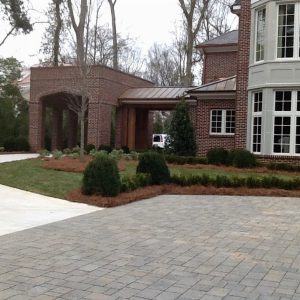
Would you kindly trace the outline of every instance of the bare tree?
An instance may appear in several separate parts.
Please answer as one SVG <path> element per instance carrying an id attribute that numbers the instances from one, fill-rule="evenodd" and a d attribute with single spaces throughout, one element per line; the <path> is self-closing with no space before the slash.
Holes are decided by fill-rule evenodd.
<path id="1" fill-rule="evenodd" d="M 148 57 L 146 65 L 146 70 L 145 77 L 153 82 L 157 85 L 166 86 L 176 86 L 181 85 L 181 77 L 177 62 L 177 58 L 174 51 L 173 46 L 162 45 L 154 44 L 148 52 Z"/>
<path id="2" fill-rule="evenodd" d="M 182 10 L 185 18 L 186 39 L 186 72 L 184 80 L 184 85 L 188 86 L 192 85 L 193 81 L 192 68 L 194 43 L 199 32 L 207 11 L 209 2 L 211 0 L 179 0 L 179 3 Z"/>
<path id="3" fill-rule="evenodd" d="M 118 44 L 117 35 L 116 22 L 115 7 L 117 0 L 108 0 L 108 2 L 110 6 L 112 21 L 113 42 L 113 67 L 114 69 L 118 69 Z"/>
<path id="4" fill-rule="evenodd" d="M 77 65 L 79 70 L 81 83 L 80 88 L 80 100 L 76 96 L 69 104 L 69 108 L 75 112 L 78 116 L 80 124 L 80 157 L 82 161 L 84 157 L 85 126 L 86 118 L 86 113 L 88 109 L 87 81 L 89 71 L 89 67 L 86 60 L 86 42 L 85 35 L 86 26 L 89 9 L 88 5 L 87 0 L 81 0 L 80 4 L 78 25 L 77 24 L 74 11 L 72 2 L 71 0 L 67 0 L 68 9 L 71 21 L 72 26 L 75 33 L 76 39 L 76 49 Z"/>

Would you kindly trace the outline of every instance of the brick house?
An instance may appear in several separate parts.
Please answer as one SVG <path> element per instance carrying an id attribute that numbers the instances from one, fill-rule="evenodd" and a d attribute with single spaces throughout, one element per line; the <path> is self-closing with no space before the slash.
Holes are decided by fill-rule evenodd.
<path id="1" fill-rule="evenodd" d="M 266 161 L 272 159 L 278 161 L 300 163 L 300 41 L 300 28 L 295 25 L 300 23 L 300 5 L 299 1 L 273 0 L 236 0 L 232 7 L 232 12 L 239 16 L 239 30 L 233 31 L 201 44 L 197 48 L 204 54 L 203 85 L 195 88 L 154 87 L 152 83 L 143 79 L 101 66 L 94 66 L 88 79 L 88 87 L 89 107 L 87 115 L 87 142 L 97 146 L 109 143 L 112 111 L 116 110 L 116 146 L 128 145 L 132 149 L 149 147 L 152 130 L 152 111 L 173 109 L 180 98 L 185 97 L 190 105 L 191 114 L 195 129 L 199 155 L 204 155 L 211 147 L 238 148 L 247 149 Z M 52 112 L 52 149 L 61 147 L 62 113 L 67 111 L 68 125 L 68 146 L 73 146 L 76 142 L 76 116 L 69 110 L 65 100 L 67 95 L 75 97 L 80 94 L 79 88 L 81 84 L 76 67 L 60 67 L 56 68 L 33 68 L 31 79 L 30 114 L 30 143 L 33 150 L 41 149 L 44 145 L 45 110 L 50 108 Z"/>

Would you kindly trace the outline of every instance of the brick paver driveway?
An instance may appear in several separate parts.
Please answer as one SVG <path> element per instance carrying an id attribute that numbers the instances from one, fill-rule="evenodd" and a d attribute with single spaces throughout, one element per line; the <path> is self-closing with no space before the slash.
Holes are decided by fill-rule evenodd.
<path id="1" fill-rule="evenodd" d="M 300 299 L 300 199 L 280 198 L 194 196 L 163 196 L 112 209 L 108 209 L 12 234 L 0 237 L 0 299 L 100 299 L 274 299 Z"/>

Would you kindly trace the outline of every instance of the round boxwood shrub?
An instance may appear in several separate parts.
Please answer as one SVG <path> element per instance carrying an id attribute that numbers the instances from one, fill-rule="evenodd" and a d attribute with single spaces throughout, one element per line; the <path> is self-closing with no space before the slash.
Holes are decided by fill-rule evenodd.
<path id="1" fill-rule="evenodd" d="M 4 141 L 3 145 L 5 149 L 5 151 L 15 151 L 16 146 L 15 142 L 15 138 L 11 137 L 12 138 L 9 138 L 5 140 Z"/>
<path id="2" fill-rule="evenodd" d="M 102 151 L 103 150 L 107 152 L 108 153 L 112 152 L 113 149 L 112 146 L 108 145 L 102 145 L 104 144 L 100 145 L 98 148 L 98 151 Z"/>
<path id="3" fill-rule="evenodd" d="M 94 146 L 96 145 L 91 144 L 87 144 L 89 145 L 86 145 L 85 150 L 88 154 L 97 147 Z"/>
<path id="4" fill-rule="evenodd" d="M 83 181 L 82 192 L 87 195 L 95 194 L 105 196 L 117 196 L 120 192 L 121 183 L 116 161 L 106 155 L 98 155 L 95 159 L 89 163 L 84 172 Z"/>
<path id="5" fill-rule="evenodd" d="M 130 151 L 129 147 L 125 145 L 126 146 L 122 146 L 121 148 L 124 152 L 125 154 L 129 154 L 130 152 Z"/>
<path id="6" fill-rule="evenodd" d="M 230 165 L 232 165 L 238 168 L 251 168 L 256 166 L 256 160 L 255 155 L 246 150 L 240 149 L 235 149 L 231 151 L 228 157 L 228 158 Z"/>
<path id="7" fill-rule="evenodd" d="M 207 160 L 209 164 L 213 164 L 217 165 L 226 164 L 228 153 L 228 152 L 226 149 L 222 148 L 211 148 L 207 153 Z"/>
<path id="8" fill-rule="evenodd" d="M 28 140 L 24 137 L 17 137 L 15 140 L 15 150 L 18 151 L 28 151 L 30 150 L 30 146 Z"/>
<path id="9" fill-rule="evenodd" d="M 170 182 L 170 172 L 163 157 L 159 153 L 153 152 L 146 152 L 139 155 L 139 163 L 137 167 L 136 173 L 143 173 L 150 174 L 151 178 L 151 184 L 162 184 Z"/>

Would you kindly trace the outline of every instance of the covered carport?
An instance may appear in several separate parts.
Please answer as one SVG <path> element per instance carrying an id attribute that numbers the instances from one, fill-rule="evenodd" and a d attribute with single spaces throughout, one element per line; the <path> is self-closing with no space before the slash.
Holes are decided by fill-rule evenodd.
<path id="1" fill-rule="evenodd" d="M 153 129 L 153 111 L 169 111 L 173 110 L 179 101 L 184 98 L 191 108 L 190 110 L 192 119 L 195 121 L 195 117 L 196 100 L 189 97 L 185 92 L 192 88 L 174 87 L 150 87 L 148 88 L 135 88 L 125 91 L 119 98 L 119 105 L 117 111 L 117 124 L 116 128 L 117 138 L 117 146 L 127 146 L 131 149 L 146 149 L 151 147 L 151 140 Z"/>

